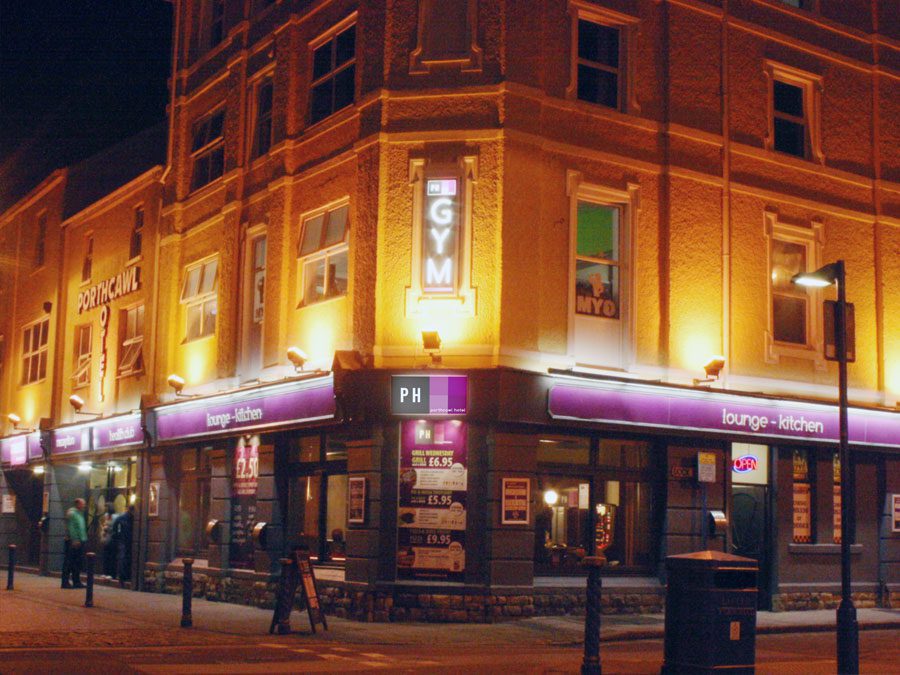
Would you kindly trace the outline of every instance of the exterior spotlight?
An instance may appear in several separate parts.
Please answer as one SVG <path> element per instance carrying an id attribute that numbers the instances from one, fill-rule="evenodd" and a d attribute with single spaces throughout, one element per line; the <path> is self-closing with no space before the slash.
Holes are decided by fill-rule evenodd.
<path id="1" fill-rule="evenodd" d="M 21 419 L 16 413 L 12 412 L 7 415 L 8 421 L 12 424 L 15 429 L 21 421 Z"/>
<path id="2" fill-rule="evenodd" d="M 74 410 L 75 414 L 90 415 L 97 416 L 97 417 L 101 416 L 101 413 L 95 413 L 82 410 L 85 403 L 83 399 L 76 394 L 72 394 L 69 398 L 69 402 Z"/>
<path id="3" fill-rule="evenodd" d="M 176 396 L 180 395 L 183 389 L 185 384 L 185 380 L 180 376 L 176 374 L 170 374 L 167 379 L 167 383 L 175 392 Z"/>
<path id="4" fill-rule="evenodd" d="M 287 351 L 287 358 L 294 366 L 296 371 L 302 371 L 304 365 L 309 359 L 308 355 L 301 349 L 295 346 L 291 346 Z"/>
<path id="5" fill-rule="evenodd" d="M 829 264 L 811 273 L 800 273 L 795 275 L 791 278 L 792 283 L 803 286 L 817 288 L 824 288 L 835 284 L 844 273 L 843 266 L 843 260 L 838 262 Z"/>
<path id="6" fill-rule="evenodd" d="M 554 489 L 549 489 L 544 492 L 543 498 L 545 503 L 549 506 L 553 506 L 557 503 L 559 499 L 559 495 Z"/>
<path id="7" fill-rule="evenodd" d="M 440 364 L 442 359 L 440 352 L 442 343 L 440 335 L 438 331 L 422 331 L 421 335 L 424 349 L 425 351 L 430 353 L 433 364 Z"/>
<path id="8" fill-rule="evenodd" d="M 693 381 L 695 386 L 701 384 L 707 384 L 717 381 L 722 370 L 725 364 L 725 356 L 718 355 L 710 358 L 704 366 L 706 377 L 702 379 L 695 378 Z"/>

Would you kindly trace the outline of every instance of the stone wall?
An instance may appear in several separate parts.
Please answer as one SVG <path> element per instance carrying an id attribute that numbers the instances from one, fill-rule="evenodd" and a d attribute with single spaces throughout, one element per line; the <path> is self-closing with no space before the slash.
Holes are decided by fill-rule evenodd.
<path id="1" fill-rule="evenodd" d="M 772 611 L 790 611 L 828 609 L 836 609 L 840 603 L 841 599 L 840 593 L 821 592 L 803 592 L 799 593 L 785 593 L 772 595 Z M 860 593 L 852 593 L 852 598 L 857 609 L 879 607 L 877 594 L 869 592 Z M 885 606 L 890 606 L 890 598 L 885 598 Z M 900 595 L 895 594 L 895 601 L 900 600 Z"/>

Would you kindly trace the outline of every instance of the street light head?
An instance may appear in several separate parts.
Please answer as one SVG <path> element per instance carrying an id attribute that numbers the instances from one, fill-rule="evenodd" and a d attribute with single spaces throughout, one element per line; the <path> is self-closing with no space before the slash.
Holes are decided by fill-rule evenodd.
<path id="1" fill-rule="evenodd" d="M 793 284 L 815 288 L 824 288 L 839 282 L 841 280 L 843 272 L 843 261 L 837 261 L 824 266 L 813 272 L 794 275 L 791 280 Z"/>

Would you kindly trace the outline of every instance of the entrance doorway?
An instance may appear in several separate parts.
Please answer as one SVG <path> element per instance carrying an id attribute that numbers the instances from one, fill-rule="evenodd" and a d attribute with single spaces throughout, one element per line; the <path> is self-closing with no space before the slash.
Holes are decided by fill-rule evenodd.
<path id="1" fill-rule="evenodd" d="M 753 559 L 758 562 L 758 609 L 770 609 L 770 536 L 768 480 L 768 447 L 733 443 L 732 450 L 731 531 L 731 550 L 733 554 Z"/>

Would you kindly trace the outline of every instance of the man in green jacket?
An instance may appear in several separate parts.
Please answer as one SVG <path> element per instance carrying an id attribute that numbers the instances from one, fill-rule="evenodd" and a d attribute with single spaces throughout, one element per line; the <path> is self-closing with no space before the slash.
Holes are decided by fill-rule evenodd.
<path id="1" fill-rule="evenodd" d="M 84 559 L 84 548 L 87 538 L 86 525 L 83 513 L 85 506 L 85 499 L 78 498 L 74 500 L 74 505 L 66 512 L 66 536 L 64 546 L 65 551 L 62 575 L 62 588 L 83 588 L 80 577 Z M 68 582 L 70 577 L 72 583 Z"/>

